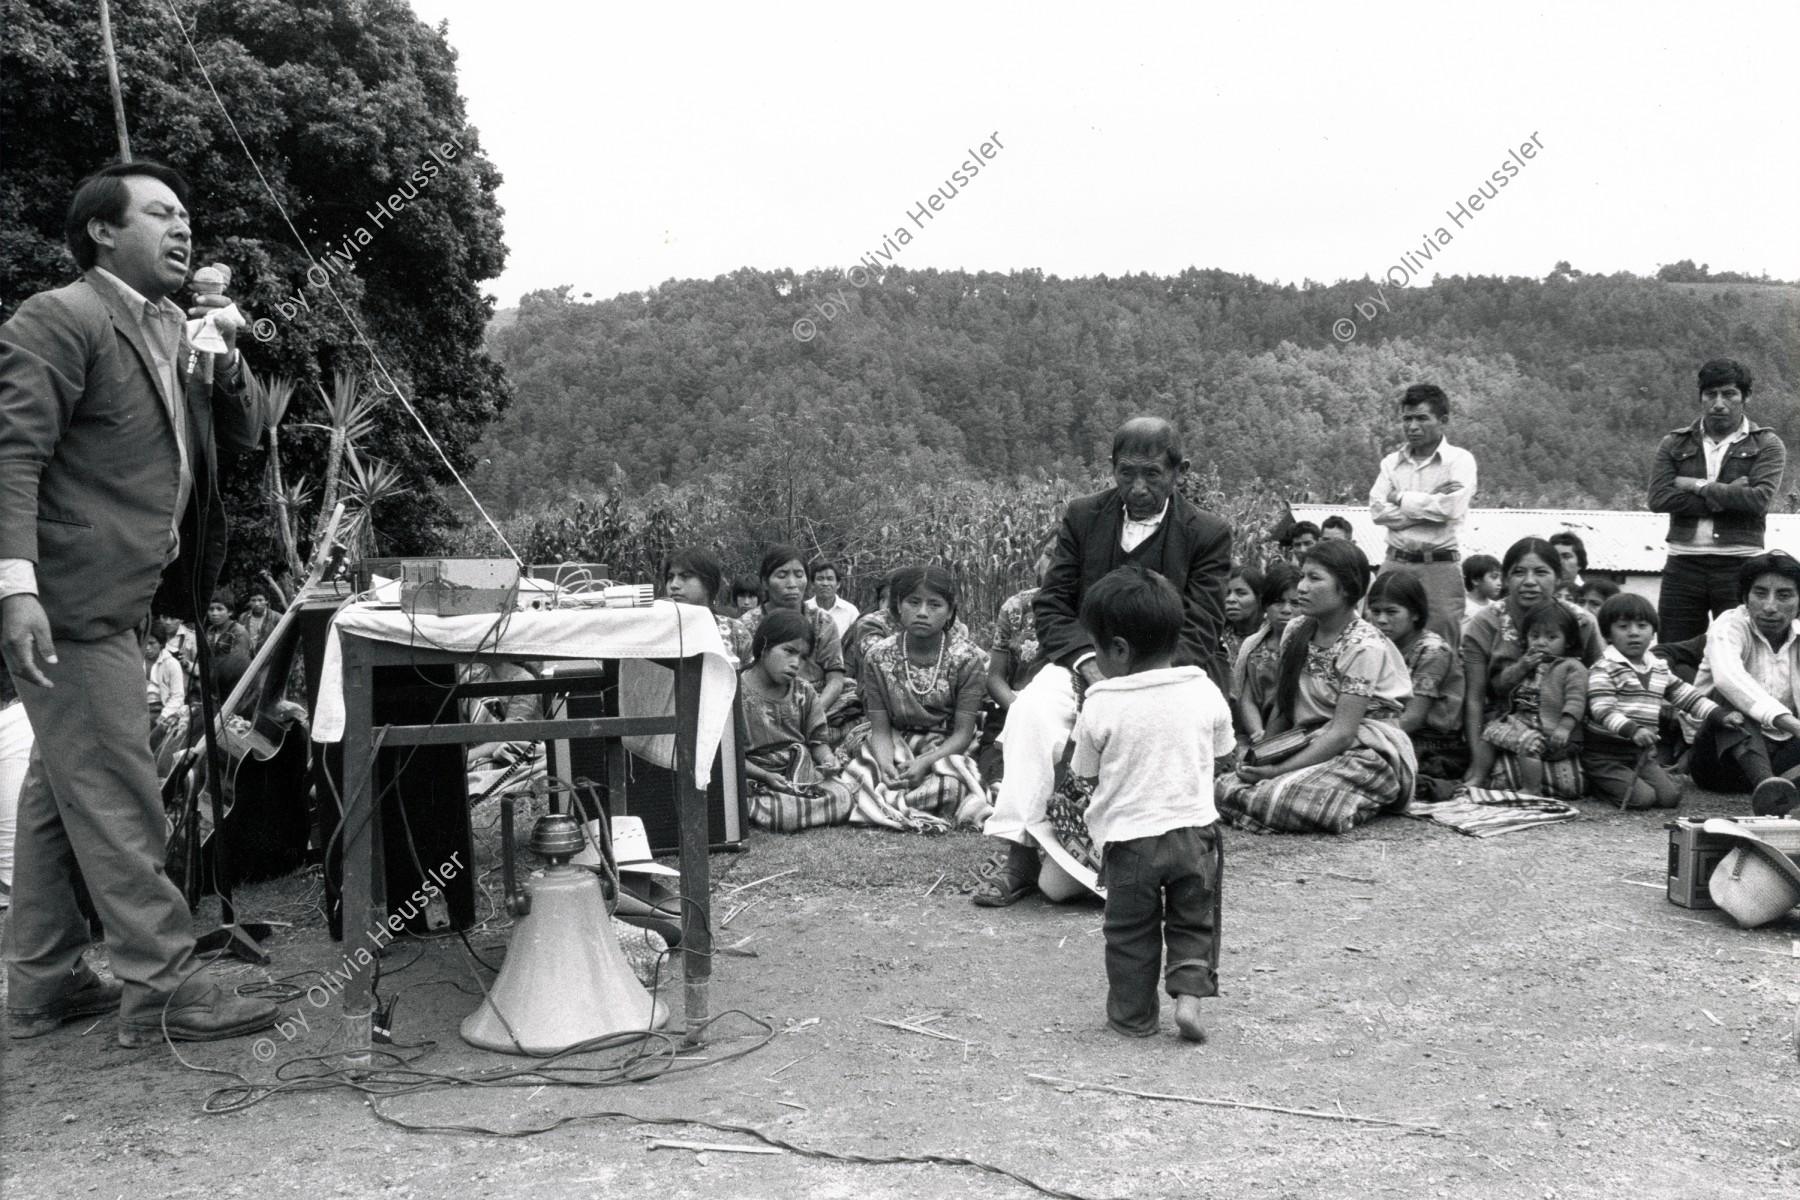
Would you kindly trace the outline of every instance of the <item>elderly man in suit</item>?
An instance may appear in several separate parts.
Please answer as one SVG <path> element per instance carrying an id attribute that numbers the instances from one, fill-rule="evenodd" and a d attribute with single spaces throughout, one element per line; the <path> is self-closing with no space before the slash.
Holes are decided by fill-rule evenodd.
<path id="1" fill-rule="evenodd" d="M 972 900 L 989 908 L 1010 905 L 1035 890 L 1039 866 L 1031 827 L 1043 823 L 1057 763 L 1067 745 L 1079 707 L 1078 691 L 1101 677 L 1089 636 L 1078 617 L 1086 589 L 1120 565 L 1136 561 L 1168 578 L 1183 595 L 1185 618 L 1175 664 L 1202 666 L 1225 691 L 1229 672 L 1225 662 L 1223 597 L 1230 565 L 1231 531 L 1217 516 L 1191 506 L 1176 489 L 1188 465 L 1175 427 L 1161 418 L 1139 417 L 1124 422 L 1115 435 L 1111 454 L 1115 487 L 1069 503 L 1051 554 L 1052 561 L 1033 606 L 1041 660 L 1046 664 L 1010 707 L 1003 743 L 1004 769 L 998 802 L 983 831 L 1007 843 L 1006 857 Z"/>
<path id="2" fill-rule="evenodd" d="M 84 276 L 70 286 L 29 297 L 0 330 L 0 645 L 38 737 L 20 799 L 12 912 L 4 936 L 9 1034 L 17 1039 L 42 1035 L 73 1019 L 118 1011 L 120 1045 L 224 1038 L 271 1026 L 278 1010 L 268 1001 L 242 998 L 199 973 L 186 901 L 164 872 L 165 820 L 151 753 L 139 634 L 166 568 L 187 603 L 210 594 L 223 562 L 226 524 L 217 489 L 216 450 L 253 450 L 262 424 L 243 386 L 233 330 L 222 330 L 232 352 L 214 363 L 187 343 L 183 311 L 169 299 L 187 280 L 192 245 L 183 179 L 160 163 L 138 162 L 107 167 L 79 184 L 69 210 L 67 241 Z M 75 901 L 78 867 L 104 926 L 115 983 L 104 981 L 82 961 L 90 929 Z M 229 302 L 201 296 L 192 317 Z"/>

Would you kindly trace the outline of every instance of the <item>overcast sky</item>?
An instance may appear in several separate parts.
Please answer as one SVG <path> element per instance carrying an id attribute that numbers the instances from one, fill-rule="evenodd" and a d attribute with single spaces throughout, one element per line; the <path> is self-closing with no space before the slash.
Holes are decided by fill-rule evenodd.
<path id="1" fill-rule="evenodd" d="M 1800 280 L 1800 99 L 1792 68 L 1800 40 L 1800 4 L 1449 5 L 1358 3 L 1188 6 L 901 4 L 574 5 L 560 0 L 411 0 L 423 20 L 448 19 L 463 92 L 483 149 L 501 172 L 508 271 L 486 286 L 508 307 L 525 291 L 568 284 L 597 298 L 740 268 L 846 267 L 904 226 L 914 238 L 893 256 L 898 265 L 977 270 L 1036 268 L 1064 277 L 1213 267 L 1289 282 L 1380 276 L 1442 226 L 1451 236 L 1427 272 L 1544 276 L 1560 258 L 1587 272 L 1648 272 L 1676 259 Z M 998 136 L 999 153 L 921 228 L 906 217 L 984 141 Z M 1445 216 L 1535 135 L 1543 149 L 1459 227 Z"/>

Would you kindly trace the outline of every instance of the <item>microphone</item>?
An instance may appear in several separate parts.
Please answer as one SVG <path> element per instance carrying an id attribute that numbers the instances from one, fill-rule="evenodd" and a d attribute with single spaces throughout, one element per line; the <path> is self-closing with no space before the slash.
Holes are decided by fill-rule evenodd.
<path id="1" fill-rule="evenodd" d="M 190 286 L 195 297 L 224 294 L 229 286 L 232 273 L 231 268 L 223 264 L 213 263 L 195 270 Z M 204 381 L 209 388 L 214 383 L 214 373 L 217 354 L 208 352 L 202 373 Z"/>

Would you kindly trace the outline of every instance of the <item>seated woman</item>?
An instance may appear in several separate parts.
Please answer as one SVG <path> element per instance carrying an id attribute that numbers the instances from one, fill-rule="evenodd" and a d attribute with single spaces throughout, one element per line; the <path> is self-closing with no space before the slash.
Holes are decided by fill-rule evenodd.
<path id="1" fill-rule="evenodd" d="M 830 743 L 849 754 L 866 734 L 861 701 L 846 674 L 842 642 L 836 626 L 827 613 L 803 607 L 807 585 L 806 563 L 799 550 L 789 546 L 774 546 L 764 556 L 759 573 L 764 596 L 763 604 L 742 614 L 739 619 L 752 636 L 763 620 L 774 611 L 799 612 L 814 630 L 814 645 L 801 674 L 817 691 L 826 715 Z"/>
<path id="2" fill-rule="evenodd" d="M 1556 549 L 1543 539 L 1530 537 L 1514 542 L 1502 560 L 1502 573 L 1507 591 L 1502 601 L 1477 613 L 1465 623 L 1462 647 L 1464 675 L 1464 735 L 1471 762 L 1463 781 L 1473 786 L 1487 787 L 1495 762 L 1495 748 L 1482 739 L 1485 726 L 1508 711 L 1514 691 L 1541 665 L 1537 660 L 1524 664 L 1527 653 L 1523 624 L 1525 611 L 1552 599 L 1561 561 Z M 1579 646 L 1569 648 L 1587 668 L 1601 657 L 1603 647 L 1594 619 L 1585 609 L 1573 608 L 1580 633 Z"/>
<path id="3" fill-rule="evenodd" d="M 1412 743 L 1398 722 L 1412 694 L 1405 665 L 1395 645 L 1355 612 L 1367 589 L 1370 571 L 1366 556 L 1352 543 L 1334 539 L 1316 543 L 1303 557 L 1298 595 L 1302 616 L 1283 631 L 1274 712 L 1266 729 L 1269 739 L 1293 729 L 1305 735 L 1304 745 L 1269 763 L 1246 763 L 1217 781 L 1218 811 L 1229 824 L 1259 832 L 1345 832 L 1383 810 L 1404 805 L 1414 793 L 1416 765 Z"/>
<path id="4" fill-rule="evenodd" d="M 801 667 L 811 656 L 815 637 L 812 623 L 797 613 L 783 610 L 770 614 L 759 626 L 750 644 L 750 663 L 739 675 L 739 694 L 745 725 L 745 766 L 748 816 L 756 826 L 783 832 L 846 822 L 852 807 L 852 787 L 839 777 L 840 764 L 827 739 L 824 711 L 812 686 L 801 675 Z"/>
<path id="5" fill-rule="evenodd" d="M 1018 691 L 1024 688 L 1042 665 L 1039 655 L 1033 603 L 1042 586 L 1034 586 L 1016 593 L 1003 602 L 998 614 L 993 645 L 988 654 L 987 692 L 1002 712 L 1009 709 Z M 1045 552 L 1036 562 L 1036 575 L 1040 582 L 1050 567 L 1050 556 Z"/>
<path id="6" fill-rule="evenodd" d="M 856 619 L 843 639 L 843 652 L 847 671 L 852 679 L 860 678 L 863 656 L 874 643 L 893 634 L 895 630 L 889 612 L 889 598 L 894 571 L 882 575 L 877 581 L 874 602 L 871 608 Z"/>
<path id="7" fill-rule="evenodd" d="M 1417 761 L 1420 799 L 1448 799 L 1470 762 L 1462 733 L 1464 684 L 1461 659 L 1443 638 L 1425 627 L 1429 610 L 1428 596 L 1416 575 L 1387 571 L 1376 578 L 1368 594 L 1365 609 L 1370 622 L 1396 645 L 1410 676 L 1413 695 L 1400 719 L 1401 728 L 1410 736 Z"/>
<path id="8" fill-rule="evenodd" d="M 715 554 L 700 547 L 687 547 L 671 555 L 664 570 L 664 596 L 672 601 L 706 608 L 713 612 L 720 635 L 735 669 L 751 660 L 751 633 L 738 618 L 723 614 L 718 608 L 718 598 L 725 579 L 722 562 Z"/>
<path id="9" fill-rule="evenodd" d="M 980 826 L 992 809 L 970 752 L 986 683 L 985 653 L 954 630 L 957 602 L 954 580 L 942 567 L 910 567 L 895 573 L 890 594 L 890 616 L 901 631 L 872 645 L 864 659 L 861 683 L 870 722 L 869 737 L 845 774 L 859 786 L 850 822 L 917 831 L 938 831 L 953 823 Z"/>
<path id="10" fill-rule="evenodd" d="M 1743 727 L 1734 729 L 1713 719 L 1694 732 L 1690 767 L 1695 784 L 1712 791 L 1751 792 L 1752 808 L 1757 815 L 1792 815 L 1800 806 L 1800 699 L 1800 560 L 1774 550 L 1747 560 L 1738 575 L 1741 605 L 1715 618 L 1708 630 L 1705 656 L 1695 679 L 1695 687 L 1746 718 Z"/>
<path id="11" fill-rule="evenodd" d="M 1226 622 L 1224 639 L 1227 663 L 1235 664 L 1240 649 L 1245 640 L 1263 626 L 1264 616 L 1261 595 L 1264 585 L 1264 573 L 1252 566 L 1240 565 L 1233 567 L 1229 576 L 1223 602 L 1223 611 Z"/>
<path id="12" fill-rule="evenodd" d="M 1244 639 L 1234 660 L 1230 691 L 1237 727 L 1245 743 L 1262 734 L 1272 708 L 1278 673 L 1280 638 L 1289 623 L 1298 613 L 1298 572 L 1287 561 L 1278 559 L 1270 563 L 1265 571 L 1258 598 L 1263 614 L 1263 625 Z"/>

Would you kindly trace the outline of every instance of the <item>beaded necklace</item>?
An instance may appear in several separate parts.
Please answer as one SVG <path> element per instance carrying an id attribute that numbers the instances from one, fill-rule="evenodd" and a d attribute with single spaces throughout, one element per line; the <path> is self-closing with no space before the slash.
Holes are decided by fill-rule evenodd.
<path id="1" fill-rule="evenodd" d="M 913 695 L 923 698 L 933 693 L 940 685 L 949 638 L 948 631 L 942 631 L 940 635 L 940 645 L 936 663 L 925 687 L 921 689 L 914 681 L 915 668 L 907 654 L 904 634 L 902 634 L 901 659 L 904 668 L 903 675 L 906 687 Z"/>

